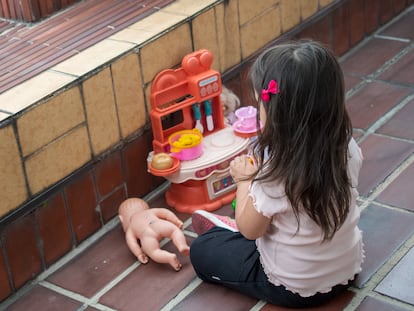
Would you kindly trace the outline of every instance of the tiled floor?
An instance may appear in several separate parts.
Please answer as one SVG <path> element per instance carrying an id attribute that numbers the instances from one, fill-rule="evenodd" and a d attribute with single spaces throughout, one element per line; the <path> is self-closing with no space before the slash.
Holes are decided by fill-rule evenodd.
<path id="1" fill-rule="evenodd" d="M 414 11 L 413 6 L 404 16 L 392 22 L 367 39 L 341 59 L 345 73 L 348 93 L 347 105 L 355 127 L 355 135 L 363 151 L 365 158 L 359 185 L 362 214 L 360 226 L 364 233 L 366 256 L 362 272 L 356 280 L 356 285 L 337 299 L 325 306 L 312 310 L 414 310 L 414 121 Z M 140 265 L 128 250 L 118 221 L 114 219 L 106 227 L 65 257 L 17 294 L 0 305 L 0 309 L 15 310 L 255 310 L 269 311 L 286 310 L 239 294 L 225 288 L 204 283 L 197 278 L 187 257 L 179 256 L 183 264 L 182 270 L 176 273 L 168 266 L 152 263 Z M 188 214 L 178 214 L 185 223 L 185 232 L 189 243 L 195 237 Z M 165 207 L 163 195 L 148 199 L 153 207 Z M 217 212 L 230 215 L 232 211 L 228 205 Z M 174 251 L 170 241 L 163 241 L 164 247 Z"/>

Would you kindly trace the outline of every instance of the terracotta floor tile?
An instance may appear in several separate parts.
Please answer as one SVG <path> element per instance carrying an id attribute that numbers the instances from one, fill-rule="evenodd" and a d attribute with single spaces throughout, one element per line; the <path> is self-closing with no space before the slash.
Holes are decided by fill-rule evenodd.
<path id="1" fill-rule="evenodd" d="M 118 212 L 118 209 L 120 205 L 126 198 L 125 187 L 121 186 L 107 197 L 103 200 L 99 204 L 102 216 L 103 222 L 106 223 L 110 220 L 117 216 Z"/>
<path id="2" fill-rule="evenodd" d="M 46 203 L 42 203 L 42 206 L 37 209 L 35 215 L 39 228 L 40 239 L 42 240 L 42 247 L 44 254 L 45 261 L 48 266 L 53 263 L 64 254 L 70 251 L 72 247 L 72 238 L 65 207 L 62 192 L 59 192 L 48 200 Z"/>
<path id="3" fill-rule="evenodd" d="M 368 297 L 364 298 L 363 302 L 354 310 L 361 311 L 402 311 L 407 310 L 391 304 L 368 296 Z"/>
<path id="4" fill-rule="evenodd" d="M 414 39 L 413 25 L 414 15 L 414 10 L 412 10 L 406 14 L 401 18 L 396 21 L 387 27 L 382 31 L 379 33 L 382 35 L 390 36 L 400 38 L 410 39 Z"/>
<path id="5" fill-rule="evenodd" d="M 410 140 L 414 140 L 414 99 L 409 102 L 398 112 L 386 123 L 380 128 L 377 132 L 391 136 L 410 139 Z"/>
<path id="6" fill-rule="evenodd" d="M 100 161 L 94 169 L 95 173 L 97 188 L 100 196 L 104 196 L 118 186 L 121 185 L 124 179 L 123 176 L 121 164 L 121 157 L 120 152 L 117 152 Z"/>
<path id="7" fill-rule="evenodd" d="M 62 310 L 76 310 L 82 306 L 82 303 L 78 302 L 60 294 L 40 286 L 36 286 L 30 291 L 7 309 L 9 311 L 16 311 L 39 310 L 45 311 Z"/>
<path id="8" fill-rule="evenodd" d="M 200 310 L 201 305 L 203 311 L 230 310 L 250 310 L 258 301 L 255 299 L 239 293 L 223 286 L 202 282 L 197 288 L 188 295 L 185 299 L 171 310 L 188 311 Z"/>
<path id="9" fill-rule="evenodd" d="M 379 76 L 378 79 L 411 85 L 414 85 L 414 50 L 412 50 L 402 57 Z"/>
<path id="10" fill-rule="evenodd" d="M 48 278 L 47 281 L 69 290 L 76 292 L 87 297 L 91 297 L 102 288 L 110 281 L 136 261 L 134 256 L 130 253 L 125 242 L 122 228 L 119 226 L 110 232 L 97 242 L 81 254 Z"/>
<path id="11" fill-rule="evenodd" d="M 188 257 L 178 254 L 178 257 L 184 267 L 178 272 L 174 271 L 169 265 L 163 265 L 155 263 L 151 261 L 145 265 L 141 265 L 103 296 L 101 298 L 99 302 L 112 308 L 125 311 L 136 311 L 138 305 L 140 311 L 147 311 L 158 310 L 174 297 L 196 277 L 195 273 Z M 176 251 L 170 241 L 164 248 L 169 251 Z"/>
<path id="12" fill-rule="evenodd" d="M 2 243 L 7 256 L 14 287 L 19 288 L 41 271 L 42 265 L 41 254 L 39 253 L 38 242 L 39 244 L 38 237 L 36 233 L 36 227 L 33 215 L 30 214 L 20 218 L 8 227 L 2 237 Z"/>
<path id="13" fill-rule="evenodd" d="M 407 46 L 407 43 L 376 38 L 370 38 L 367 42 L 359 47 L 342 62 L 342 65 L 346 72 L 355 74 L 364 75 L 372 74 L 382 66 L 392 57 L 398 53 L 402 49 Z"/>
<path id="14" fill-rule="evenodd" d="M 411 249 L 390 272 L 374 290 L 383 294 L 414 305 L 413 283 L 414 279 L 414 271 L 412 267 L 414 260 L 414 248 Z"/>
<path id="15" fill-rule="evenodd" d="M 375 204 L 371 204 L 362 211 L 359 227 L 363 233 L 363 237 L 365 248 L 365 253 L 366 257 L 362 266 L 362 272 L 356 277 L 355 285 L 361 289 L 364 285 L 372 276 L 403 243 L 409 237 L 414 233 L 414 214 L 409 214 L 403 211 L 394 210 L 382 207 Z"/>
<path id="16" fill-rule="evenodd" d="M 324 305 L 318 307 L 302 309 L 302 310 L 313 311 L 342 311 L 351 300 L 355 294 L 350 291 L 346 291 L 328 303 Z M 295 309 L 280 307 L 268 304 L 267 304 L 259 311 L 291 311 Z"/>
<path id="17" fill-rule="evenodd" d="M 11 290 L 10 286 L 9 281 L 6 264 L 4 260 L 4 258 L 3 254 L 0 254 L 0 281 L 1 279 L 0 286 L 0 302 L 11 294 Z"/>
<path id="18" fill-rule="evenodd" d="M 151 174 L 147 170 L 146 159 L 149 153 L 152 149 L 150 149 L 150 139 L 149 134 L 145 135 L 145 134 L 128 145 L 123 151 L 123 162 L 125 163 L 124 174 L 127 185 L 128 193 L 128 197 L 140 197 L 151 191 L 152 185 L 147 181 L 151 180 Z M 143 163 L 146 165 L 139 165 Z"/>
<path id="19" fill-rule="evenodd" d="M 349 1 L 350 18 L 349 25 L 351 29 L 350 36 L 351 46 L 354 46 L 355 44 L 363 39 L 365 35 L 365 23 L 364 8 L 363 10 L 364 3 L 363 1 L 355 0 L 353 0 Z"/>
<path id="20" fill-rule="evenodd" d="M 92 174 L 85 174 L 85 175 L 74 181 L 70 184 L 66 186 L 65 191 L 70 217 L 77 242 L 79 243 L 88 237 L 93 233 L 100 228 L 100 221 L 98 212 L 96 210 L 97 201 Z"/>
<path id="21" fill-rule="evenodd" d="M 369 127 L 383 115 L 391 109 L 407 96 L 407 95 L 413 91 L 408 88 L 381 82 L 373 82 L 367 84 L 351 97 L 347 101 L 346 106 L 350 115 L 353 126 L 357 128 L 365 129 Z"/>
<path id="22" fill-rule="evenodd" d="M 414 194 L 413 190 L 414 178 L 414 163 L 413 163 L 408 167 L 391 183 L 381 193 L 376 200 L 383 203 L 404 208 L 409 210 L 414 211 Z"/>
<path id="23" fill-rule="evenodd" d="M 347 75 L 344 75 L 345 85 L 345 91 L 349 91 L 351 89 L 363 80 L 359 78 Z"/>
<path id="24" fill-rule="evenodd" d="M 414 150 L 414 144 L 396 140 L 389 138 L 376 135 L 369 135 L 360 145 L 364 156 L 364 160 L 361 168 L 358 188 L 360 195 L 366 196 L 374 189 L 393 171 L 397 168 L 399 164 L 411 154 Z"/>

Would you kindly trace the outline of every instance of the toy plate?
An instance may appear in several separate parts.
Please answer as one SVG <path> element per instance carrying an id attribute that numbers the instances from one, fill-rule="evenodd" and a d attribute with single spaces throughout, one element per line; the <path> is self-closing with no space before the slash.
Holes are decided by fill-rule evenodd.
<path id="1" fill-rule="evenodd" d="M 236 121 L 232 126 L 234 131 L 236 135 L 243 137 L 249 137 L 256 136 L 258 131 L 257 127 L 246 129 L 241 126 L 241 121 Z M 261 125 L 261 129 L 263 127 L 262 123 Z"/>

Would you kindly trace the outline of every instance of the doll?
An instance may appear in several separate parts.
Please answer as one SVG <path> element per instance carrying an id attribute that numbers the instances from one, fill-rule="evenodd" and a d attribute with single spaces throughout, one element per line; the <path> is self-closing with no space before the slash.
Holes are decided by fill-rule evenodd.
<path id="1" fill-rule="evenodd" d="M 173 212 L 165 208 L 149 208 L 148 204 L 143 200 L 138 198 L 131 198 L 124 201 L 119 208 L 119 218 L 126 236 L 126 241 L 128 246 L 131 251 L 138 259 L 141 263 L 146 264 L 148 261 L 148 257 L 159 263 L 167 263 L 171 265 L 175 271 L 179 271 L 182 266 L 177 257 L 176 254 L 160 249 L 159 241 L 165 237 L 170 238 L 181 253 L 187 256 L 189 255 L 189 247 L 186 242 L 185 236 L 181 230 L 183 223 Z M 137 240 L 141 240 L 139 244 Z"/>
<path id="2" fill-rule="evenodd" d="M 230 90 L 222 85 L 222 92 L 220 95 L 220 99 L 223 106 L 223 111 L 225 119 L 225 122 L 230 125 L 232 125 L 237 119 L 234 112 L 240 107 L 240 101 L 238 97 Z"/>

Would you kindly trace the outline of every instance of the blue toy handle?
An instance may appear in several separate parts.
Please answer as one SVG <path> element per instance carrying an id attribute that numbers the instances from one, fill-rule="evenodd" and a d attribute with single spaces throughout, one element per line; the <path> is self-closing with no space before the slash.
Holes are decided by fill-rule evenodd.
<path id="1" fill-rule="evenodd" d="M 192 109 L 194 114 L 194 118 L 195 120 L 199 120 L 201 119 L 201 115 L 200 108 L 198 103 L 192 105 Z"/>
<path id="2" fill-rule="evenodd" d="M 211 100 L 207 100 L 203 102 L 205 115 L 206 115 L 206 120 L 207 128 L 210 132 L 211 131 L 214 129 L 214 126 L 212 114 L 212 102 Z"/>
<path id="3" fill-rule="evenodd" d="M 212 113 L 211 100 L 207 100 L 203 102 L 204 106 L 205 115 L 207 116 L 212 115 Z"/>

